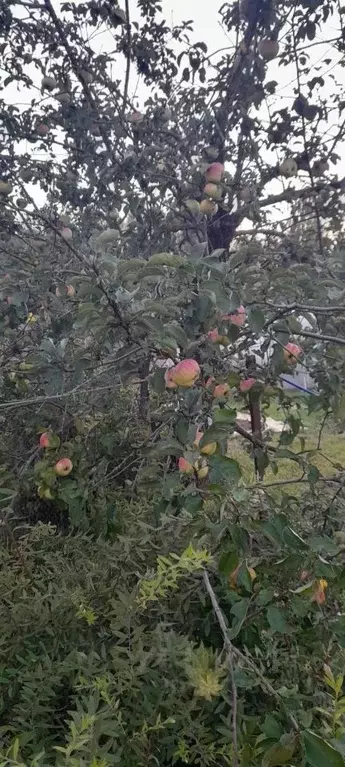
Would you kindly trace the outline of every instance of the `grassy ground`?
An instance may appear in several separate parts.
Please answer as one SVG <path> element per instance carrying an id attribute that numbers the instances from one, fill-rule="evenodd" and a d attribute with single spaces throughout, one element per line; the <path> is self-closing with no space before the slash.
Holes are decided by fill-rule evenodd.
<path id="1" fill-rule="evenodd" d="M 301 412 L 303 427 L 293 443 L 287 446 L 288 450 L 298 453 L 302 450 L 309 452 L 303 454 L 311 465 L 315 465 L 323 476 L 333 476 L 340 466 L 345 467 L 345 435 L 339 432 L 339 427 L 331 419 L 327 420 L 322 430 L 319 449 L 318 444 L 323 415 L 323 411 L 319 411 L 309 414 L 306 405 L 303 400 L 297 399 L 301 406 Z M 229 455 L 239 462 L 242 468 L 246 482 L 255 483 L 253 460 L 242 440 L 236 438 L 229 441 Z M 266 468 L 264 482 L 268 483 L 301 477 L 303 470 L 297 462 L 283 458 L 277 458 L 278 473 L 274 473 L 271 467 Z M 285 422 L 286 414 L 283 409 L 274 404 L 263 412 L 278 421 Z M 271 444 L 279 447 L 280 434 L 272 435 Z M 302 491 L 303 485 L 286 486 L 294 493 Z M 304 438 L 306 444 L 302 445 L 300 437 Z M 273 453 L 269 454 L 273 457 Z"/>

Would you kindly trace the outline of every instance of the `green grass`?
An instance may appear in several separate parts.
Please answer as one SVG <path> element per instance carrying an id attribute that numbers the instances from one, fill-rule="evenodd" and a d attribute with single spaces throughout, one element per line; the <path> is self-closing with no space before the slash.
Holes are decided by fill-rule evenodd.
<path id="1" fill-rule="evenodd" d="M 327 477 L 333 476 L 340 466 L 345 468 L 345 436 L 338 432 L 338 428 L 335 422 L 330 419 L 327 420 L 321 433 L 320 447 L 318 448 L 320 430 L 324 414 L 321 410 L 309 414 L 303 399 L 294 397 L 294 402 L 299 401 L 303 427 L 293 443 L 286 446 L 288 450 L 299 453 L 303 450 L 304 457 L 309 464 L 317 467 L 321 475 Z M 245 480 L 251 484 L 255 484 L 255 476 L 253 459 L 242 440 L 232 439 L 229 443 L 228 455 L 236 459 L 241 466 Z M 301 477 L 303 469 L 298 463 L 293 460 L 278 457 L 275 462 L 279 470 L 276 474 L 270 466 L 265 470 L 264 484 Z M 272 404 L 264 411 L 267 416 L 285 422 L 286 412 L 276 404 Z M 295 494 L 301 494 L 305 484 L 297 484 L 287 485 L 285 489 Z M 279 447 L 280 434 L 274 434 L 271 440 L 272 445 Z M 272 451 L 269 458 L 275 458 Z M 304 446 L 301 437 L 305 442 Z"/>

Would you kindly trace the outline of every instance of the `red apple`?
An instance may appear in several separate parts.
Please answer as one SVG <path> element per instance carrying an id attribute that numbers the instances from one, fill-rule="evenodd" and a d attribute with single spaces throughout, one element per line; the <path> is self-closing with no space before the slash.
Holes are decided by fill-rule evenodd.
<path id="1" fill-rule="evenodd" d="M 296 344 L 290 342 L 284 346 L 283 354 L 284 352 L 284 358 L 288 365 L 292 366 L 296 364 L 298 360 L 298 358 L 302 353 L 302 349 Z"/>
<path id="2" fill-rule="evenodd" d="M 65 477 L 69 475 L 72 471 L 73 467 L 72 461 L 69 458 L 65 457 L 66 458 L 62 458 L 56 463 L 54 468 L 55 472 L 58 476 Z"/>
<path id="3" fill-rule="evenodd" d="M 246 313 L 245 308 L 241 305 L 234 313 L 228 314 L 223 315 L 222 318 L 223 321 L 229 321 L 239 327 L 243 326 L 245 324 L 246 318 Z"/>
<path id="4" fill-rule="evenodd" d="M 205 173 L 205 177 L 208 182 L 219 183 L 222 179 L 224 172 L 224 164 L 217 162 L 213 162 L 215 163 L 210 164 Z"/>
<path id="5" fill-rule="evenodd" d="M 187 359 L 180 362 L 170 370 L 170 380 L 178 386 L 188 388 L 194 385 L 194 384 L 200 375 L 200 368 L 196 360 L 192 359 Z"/>
<path id="6" fill-rule="evenodd" d="M 73 237 L 73 235 L 72 230 L 68 227 L 63 227 L 60 233 L 62 238 L 67 242 L 71 241 Z"/>
<path id="7" fill-rule="evenodd" d="M 194 472 L 193 466 L 192 465 L 188 460 L 183 457 L 180 457 L 178 461 L 178 468 L 180 472 L 180 473 L 191 474 Z"/>
<path id="8" fill-rule="evenodd" d="M 40 435 L 39 443 L 42 448 L 49 448 L 50 446 L 50 434 L 47 432 L 45 432 Z"/>
<path id="9" fill-rule="evenodd" d="M 213 386 L 215 382 L 215 378 L 213 376 L 209 376 L 206 381 L 205 384 L 205 388 L 208 390 L 210 390 Z"/>
<path id="10" fill-rule="evenodd" d="M 140 124 L 144 119 L 144 116 L 140 111 L 136 110 L 129 116 L 129 120 L 132 124 L 136 125 Z"/>
<path id="11" fill-rule="evenodd" d="M 209 182 L 205 186 L 203 191 L 206 196 L 212 200 L 217 200 L 221 199 L 222 195 L 222 190 L 221 186 L 217 185 L 217 184 Z"/>
<path id="12" fill-rule="evenodd" d="M 259 53 L 264 60 L 267 61 L 273 60 L 278 55 L 279 51 L 279 44 L 277 40 L 273 40 L 269 38 L 263 38 L 260 42 L 258 48 Z"/>
<path id="13" fill-rule="evenodd" d="M 165 384 L 166 388 L 170 389 L 177 388 L 177 384 L 172 380 L 171 379 L 171 370 L 167 369 L 164 375 Z"/>
<path id="14" fill-rule="evenodd" d="M 213 397 L 218 398 L 218 397 L 227 396 L 230 392 L 230 388 L 228 384 L 227 383 L 217 384 L 213 392 Z"/>
<path id="15" fill-rule="evenodd" d="M 253 378 L 248 378 L 240 382 L 239 388 L 242 393 L 246 392 L 250 390 L 255 384 L 257 379 Z"/>
<path id="16" fill-rule="evenodd" d="M 220 338 L 218 329 L 216 328 L 212 330 L 210 330 L 207 334 L 207 335 L 210 341 L 214 343 L 217 343 L 219 339 Z"/>
<path id="17" fill-rule="evenodd" d="M 49 131 L 49 126 L 44 123 L 38 123 L 36 126 L 35 131 L 39 136 L 44 137 L 48 135 Z"/>

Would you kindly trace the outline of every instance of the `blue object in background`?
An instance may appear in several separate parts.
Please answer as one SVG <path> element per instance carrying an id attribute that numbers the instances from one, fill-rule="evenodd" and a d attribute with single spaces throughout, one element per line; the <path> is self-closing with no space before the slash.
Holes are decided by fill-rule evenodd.
<path id="1" fill-rule="evenodd" d="M 281 380 L 285 383 L 292 387 L 311 395 L 318 396 L 318 393 L 313 391 L 294 382 L 290 379 L 285 378 L 284 376 L 280 376 Z"/>

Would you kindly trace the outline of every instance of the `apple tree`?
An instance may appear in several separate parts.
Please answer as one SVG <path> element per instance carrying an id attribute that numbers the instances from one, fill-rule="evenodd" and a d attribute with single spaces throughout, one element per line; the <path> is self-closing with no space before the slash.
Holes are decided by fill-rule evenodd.
<path id="1" fill-rule="evenodd" d="M 225 726 L 212 736 L 220 748 L 196 750 L 199 711 L 185 732 L 177 729 L 163 763 L 283 765 L 343 764 L 343 732 L 336 675 L 343 662 L 344 629 L 342 620 L 343 548 L 342 512 L 345 469 L 340 456 L 323 455 L 323 435 L 329 424 L 340 430 L 344 420 L 345 326 L 343 246 L 344 180 L 341 173 L 344 132 L 344 10 L 336 0 L 240 0 L 212 9 L 224 31 L 224 47 L 216 51 L 195 36 L 190 19 L 172 27 L 157 0 L 138 0 L 134 8 L 103 0 L 55 3 L 50 0 L 7 1 L 1 9 L 0 187 L 1 331 L 2 508 L 6 526 L 14 520 L 48 520 L 63 530 L 93 531 L 112 539 L 128 530 L 115 502 L 119 493 L 129 503 L 145 499 L 151 510 L 144 522 L 157 532 L 166 519 L 174 520 L 173 554 L 148 575 L 140 562 L 139 604 L 161 626 L 177 620 L 178 630 L 200 645 L 199 693 Z M 312 381 L 304 397 L 288 394 L 281 379 L 298 368 Z M 284 431 L 274 439 L 264 424 L 271 407 L 284 414 Z M 226 659 L 224 670 L 203 668 L 203 645 Z M 314 704 L 323 672 L 334 697 L 322 706 Z M 165 740 L 157 724 L 152 736 L 156 761 Z M 305 430 L 308 413 L 319 425 L 311 444 Z M 185 578 L 189 603 L 184 624 L 181 584 Z M 329 647 L 334 654 L 334 673 L 329 667 Z"/>

